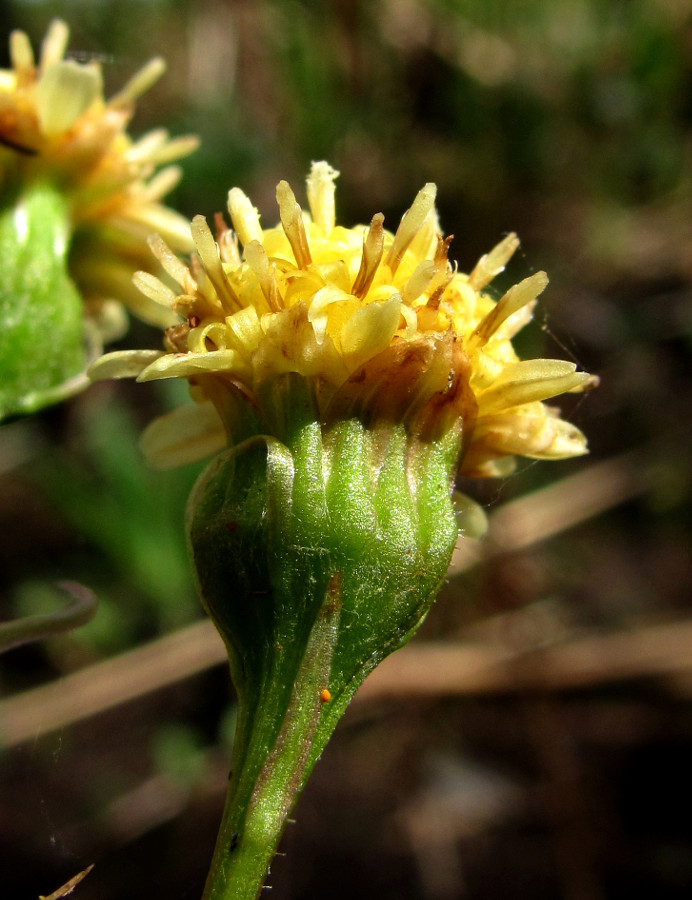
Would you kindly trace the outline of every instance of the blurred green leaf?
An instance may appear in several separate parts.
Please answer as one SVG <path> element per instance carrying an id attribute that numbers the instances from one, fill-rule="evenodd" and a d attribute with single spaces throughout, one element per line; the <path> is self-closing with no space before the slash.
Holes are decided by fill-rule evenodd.
<path id="1" fill-rule="evenodd" d="M 109 568 L 102 569 L 103 589 L 91 582 L 103 600 L 104 612 L 97 615 L 93 635 L 103 624 L 109 597 L 119 606 L 121 616 L 141 626 L 147 622 L 158 631 L 169 630 L 191 620 L 200 612 L 187 554 L 183 524 L 186 500 L 200 466 L 189 466 L 170 472 L 154 471 L 147 466 L 137 443 L 141 428 L 115 394 L 104 403 L 95 397 L 86 398 L 86 411 L 77 448 L 70 452 L 60 446 L 34 463 L 32 473 L 46 495 Z"/>
<path id="2" fill-rule="evenodd" d="M 152 754 L 155 767 L 159 774 L 166 775 L 182 787 L 190 787 L 199 781 L 206 765 L 201 737 L 192 726 L 170 723 L 159 728 L 152 741 Z"/>

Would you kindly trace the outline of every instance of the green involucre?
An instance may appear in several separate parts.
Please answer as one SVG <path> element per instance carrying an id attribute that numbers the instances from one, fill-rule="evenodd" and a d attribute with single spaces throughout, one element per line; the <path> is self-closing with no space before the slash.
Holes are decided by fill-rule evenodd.
<path id="1" fill-rule="evenodd" d="M 228 802 L 205 898 L 222 898 L 236 866 L 262 874 L 279 839 L 284 820 L 345 708 L 368 673 L 390 653 L 403 645 L 423 621 L 445 576 L 458 533 L 450 493 L 462 436 L 452 431 L 437 442 L 424 443 L 408 434 L 404 425 L 383 421 L 369 427 L 356 417 L 325 428 L 315 419 L 299 376 L 288 375 L 275 385 L 285 401 L 295 398 L 294 415 L 272 423 L 280 437 L 255 434 L 219 456 L 200 477 L 188 505 L 188 537 L 203 602 L 226 643 L 239 702 L 239 714 Z M 327 702 L 319 702 L 327 689 Z"/>

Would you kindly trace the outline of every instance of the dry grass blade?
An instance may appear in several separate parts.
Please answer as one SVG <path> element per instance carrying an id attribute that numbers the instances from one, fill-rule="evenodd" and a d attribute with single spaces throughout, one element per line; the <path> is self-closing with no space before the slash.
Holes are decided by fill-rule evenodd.
<path id="1" fill-rule="evenodd" d="M 48 896 L 40 895 L 39 900 L 58 900 L 71 894 L 75 888 L 90 872 L 93 868 L 95 864 L 91 864 L 85 869 L 76 875 L 63 885 Z"/>
<path id="2" fill-rule="evenodd" d="M 647 457 L 636 452 L 630 452 L 619 457 L 595 464 L 561 481 L 504 504 L 491 517 L 488 535 L 481 541 L 461 541 L 455 551 L 450 569 L 450 577 L 461 574 L 481 560 L 494 555 L 513 552 L 538 544 L 650 490 L 651 482 L 641 461 Z"/>
<path id="3" fill-rule="evenodd" d="M 197 673 L 226 660 L 225 648 L 210 621 L 204 620 L 114 658 L 88 667 L 58 680 L 0 702 L 0 746 L 11 746 L 64 727 Z"/>
<path id="4" fill-rule="evenodd" d="M 374 676 L 367 680 L 357 695 L 359 702 L 390 696 L 440 696 L 510 692 L 521 690 L 564 690 L 641 677 L 675 676 L 692 671 L 692 621 L 675 622 L 653 626 L 635 631 L 581 638 L 560 646 L 536 649 L 517 649 L 499 644 L 472 646 L 455 643 L 413 644 L 403 651 L 390 657 L 381 664 Z"/>

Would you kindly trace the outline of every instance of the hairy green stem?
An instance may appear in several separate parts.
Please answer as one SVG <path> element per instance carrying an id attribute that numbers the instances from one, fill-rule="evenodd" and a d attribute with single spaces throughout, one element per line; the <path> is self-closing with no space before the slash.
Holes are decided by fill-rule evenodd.
<path id="1" fill-rule="evenodd" d="M 251 900 L 259 895 L 291 810 L 331 732 L 320 731 L 320 747 L 313 746 L 322 708 L 330 695 L 326 693 L 341 608 L 340 591 L 341 576 L 338 572 L 330 580 L 326 597 L 311 633 L 278 734 L 262 760 L 258 751 L 267 746 L 267 720 L 244 706 L 244 697 L 240 697 L 241 712 L 238 723 L 229 787 L 221 825 L 202 900 Z M 270 694 L 275 686 L 270 679 L 264 690 Z M 261 696 L 252 705 L 262 706 Z M 282 673 L 276 668 L 274 674 L 280 677 Z"/>

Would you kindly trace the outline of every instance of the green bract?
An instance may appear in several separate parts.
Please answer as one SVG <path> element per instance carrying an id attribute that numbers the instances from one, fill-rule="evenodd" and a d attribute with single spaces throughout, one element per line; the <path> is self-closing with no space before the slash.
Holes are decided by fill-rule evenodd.
<path id="1" fill-rule="evenodd" d="M 253 435 L 215 459 L 201 477 L 188 504 L 188 533 L 203 602 L 228 646 L 231 672 L 239 697 L 239 721 L 232 766 L 234 774 L 206 897 L 254 896 L 254 888 L 243 894 L 240 885 L 260 884 L 282 831 L 284 820 L 344 710 L 367 674 L 387 655 L 404 644 L 422 622 L 445 576 L 458 532 L 450 492 L 461 443 L 460 429 L 453 429 L 438 440 L 424 443 L 408 434 L 404 426 L 383 419 L 369 425 L 355 417 L 322 429 L 302 378 L 294 374 L 278 377 L 268 390 L 276 394 L 276 410 L 291 411 L 285 421 L 272 423 L 273 436 Z M 239 893 L 229 893 L 228 883 L 235 878 Z"/>

